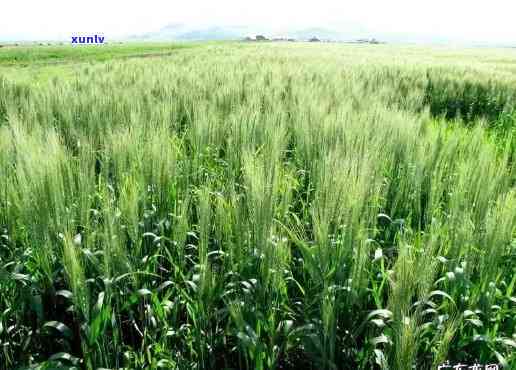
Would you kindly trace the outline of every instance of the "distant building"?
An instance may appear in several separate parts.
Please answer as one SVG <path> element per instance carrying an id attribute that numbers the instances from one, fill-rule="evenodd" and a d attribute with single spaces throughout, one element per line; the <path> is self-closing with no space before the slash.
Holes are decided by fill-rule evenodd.
<path id="1" fill-rule="evenodd" d="M 357 43 L 368 44 L 382 44 L 385 42 L 381 42 L 374 38 L 369 38 L 371 39 L 359 39 L 355 42 Z"/>

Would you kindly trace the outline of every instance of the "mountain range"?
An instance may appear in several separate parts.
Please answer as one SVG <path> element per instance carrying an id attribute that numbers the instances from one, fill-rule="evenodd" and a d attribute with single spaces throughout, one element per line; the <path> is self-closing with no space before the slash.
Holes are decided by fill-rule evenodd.
<path id="1" fill-rule="evenodd" d="M 254 36 L 260 34 L 270 38 L 280 37 L 285 38 L 293 38 L 299 40 L 307 40 L 314 37 L 324 40 L 343 41 L 348 41 L 360 38 L 372 37 L 371 33 L 362 27 L 356 26 L 341 27 L 339 30 L 321 27 L 313 27 L 298 29 L 262 29 L 259 27 L 237 26 L 227 26 L 223 27 L 219 26 L 193 27 L 182 24 L 170 24 L 163 27 L 157 31 L 134 35 L 127 37 L 131 40 L 150 41 L 193 41 L 216 40 L 239 40 L 249 36 Z"/>
<path id="2" fill-rule="evenodd" d="M 241 40 L 247 37 L 253 37 L 257 35 L 262 35 L 270 39 L 279 38 L 285 39 L 308 40 L 314 37 L 320 40 L 339 41 L 350 41 L 374 39 L 385 42 L 392 43 L 452 45 L 483 46 L 493 46 L 506 47 L 515 45 L 493 41 L 489 42 L 478 42 L 450 37 L 446 35 L 409 33 L 386 31 L 373 31 L 361 24 L 350 22 L 343 22 L 336 24 L 319 26 L 272 28 L 256 26 L 234 26 L 228 25 L 224 26 L 218 25 L 194 26 L 181 23 L 171 23 L 151 32 L 136 33 L 124 36 L 114 36 L 106 35 L 110 41 L 156 41 L 160 42 L 177 41 L 235 40 Z M 36 38 L 26 35 L 0 35 L 0 42 L 29 41 L 66 41 L 70 39 L 69 34 L 63 33 L 54 37 Z"/>
<path id="3" fill-rule="evenodd" d="M 179 23 L 168 24 L 156 31 L 131 35 L 123 39 L 134 41 L 195 41 L 218 40 L 240 40 L 258 35 L 262 35 L 270 39 L 277 38 L 302 40 L 308 40 L 315 37 L 321 40 L 340 41 L 355 41 L 359 39 L 374 39 L 391 43 L 439 44 L 451 44 L 477 46 L 485 46 L 485 43 L 476 43 L 471 41 L 435 34 L 425 34 L 394 32 L 387 31 L 375 32 L 358 23 L 347 22 L 328 26 L 317 26 L 301 28 L 282 28 L 272 29 L 265 27 L 241 26 L 192 26 Z"/>

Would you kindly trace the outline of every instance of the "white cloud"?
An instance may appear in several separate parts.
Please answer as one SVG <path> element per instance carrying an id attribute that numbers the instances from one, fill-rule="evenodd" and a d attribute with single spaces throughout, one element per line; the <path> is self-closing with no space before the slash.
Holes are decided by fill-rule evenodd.
<path id="1" fill-rule="evenodd" d="M 81 1 L 49 0 L 1 0 L 0 13 L 0 38 L 16 37 L 41 38 L 68 37 L 71 33 L 84 32 L 100 32 L 113 37 L 156 30 L 169 23 L 180 23 L 199 26 L 204 25 L 244 25 L 276 29 L 312 26 L 338 28 L 350 23 L 362 25 L 378 33 L 424 34 L 473 41 L 516 42 L 516 25 L 514 18 L 516 11 L 516 2 L 512 0 L 477 1 L 473 0 L 435 0 L 431 1 L 403 0 L 352 0 L 345 1 L 339 0 L 297 1 L 262 0 L 258 1 L 234 0 L 205 1 L 195 0 L 182 1 L 172 0 L 85 0 Z"/>

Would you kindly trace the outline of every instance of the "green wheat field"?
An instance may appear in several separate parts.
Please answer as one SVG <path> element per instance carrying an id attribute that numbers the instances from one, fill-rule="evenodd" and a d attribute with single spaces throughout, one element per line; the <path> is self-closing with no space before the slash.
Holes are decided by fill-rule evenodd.
<path id="1" fill-rule="evenodd" d="M 128 44 L 93 47 L 49 46 L 6 46 L 0 49 L 0 369 L 349 369 L 432 370 L 442 363 L 498 363 L 506 369 L 516 369 L 516 49 L 497 49 L 313 43 Z"/>

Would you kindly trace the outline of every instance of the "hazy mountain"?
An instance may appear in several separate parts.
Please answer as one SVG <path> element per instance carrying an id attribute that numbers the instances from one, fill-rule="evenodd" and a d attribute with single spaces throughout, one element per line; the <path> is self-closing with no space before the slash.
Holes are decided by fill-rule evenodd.
<path id="1" fill-rule="evenodd" d="M 242 26 L 213 26 L 197 27 L 176 23 L 169 24 L 156 31 L 130 36 L 128 40 L 155 41 L 194 41 L 217 40 L 240 40 L 247 36 L 263 35 L 268 38 L 291 38 L 302 41 L 315 37 L 321 40 L 342 41 L 354 41 L 360 39 L 375 39 L 392 43 L 429 44 L 451 44 L 477 46 L 486 44 L 435 34 L 392 32 L 374 32 L 358 23 L 346 22 L 338 24 L 332 24 L 328 26 L 316 26 L 301 28 L 292 28 L 270 29 L 264 27 Z M 500 46 L 500 44 L 490 43 L 491 44 Z"/>
<path id="2" fill-rule="evenodd" d="M 372 37 L 368 30 L 360 25 L 347 23 L 342 25 L 337 25 L 334 27 L 311 27 L 299 29 L 294 29 L 283 31 L 286 36 L 300 40 L 307 40 L 313 37 L 323 40 L 344 41 L 348 41 L 360 38 Z"/>
<path id="3" fill-rule="evenodd" d="M 242 38 L 242 33 L 237 30 L 227 28 L 219 27 L 211 27 L 206 29 L 191 30 L 178 35 L 178 39 L 183 40 L 191 41 L 214 40 L 236 40 Z"/>
<path id="4" fill-rule="evenodd" d="M 204 27 L 192 27 L 182 24 L 170 24 L 155 32 L 151 32 L 140 35 L 131 36 L 130 39 L 157 41 L 175 40 L 190 41 L 217 40 L 234 40 L 241 39 L 246 33 L 243 27 L 220 27 L 216 26 Z"/>
<path id="5" fill-rule="evenodd" d="M 340 40 L 344 37 L 340 32 L 333 30 L 322 28 L 317 27 L 310 28 L 288 31 L 287 33 L 288 37 L 303 40 L 309 39 L 313 37 L 318 37 L 316 38 L 323 39 Z"/>
<path id="6" fill-rule="evenodd" d="M 362 27 L 355 25 L 347 25 L 337 30 L 331 28 L 317 27 L 311 27 L 299 29 L 261 29 L 256 27 L 238 26 L 230 26 L 222 27 L 218 26 L 202 27 L 192 27 L 182 24 L 170 24 L 155 32 L 151 32 L 139 35 L 130 36 L 130 39 L 147 40 L 183 40 L 187 41 L 216 40 L 237 40 L 249 36 L 260 34 L 270 38 L 277 37 L 283 37 L 294 38 L 300 40 L 307 40 L 313 37 L 326 40 L 334 40 L 338 41 L 347 40 L 351 40 L 362 37 L 369 37 L 369 33 Z"/>

